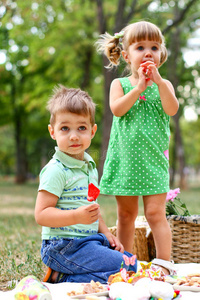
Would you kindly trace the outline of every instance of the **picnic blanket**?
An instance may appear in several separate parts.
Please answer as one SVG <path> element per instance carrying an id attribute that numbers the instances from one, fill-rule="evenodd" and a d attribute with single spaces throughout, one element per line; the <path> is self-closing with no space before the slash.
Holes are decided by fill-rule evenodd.
<path id="1" fill-rule="evenodd" d="M 67 296 L 67 292 L 72 290 L 73 289 L 71 288 L 76 289 L 77 285 L 80 285 L 77 283 L 65 283 L 53 284 L 45 283 L 45 284 L 49 289 L 52 295 L 52 299 L 55 300 L 69 300 L 70 298 L 71 297 Z M 178 276 L 186 276 L 187 274 L 196 273 L 200 273 L 200 264 L 190 263 L 186 263 L 188 264 L 176 264 Z M 200 298 L 200 292 L 181 291 L 181 300 L 199 300 Z M 14 290 L 6 292 L 0 292 L 0 300 L 14 300 L 15 288 Z"/>

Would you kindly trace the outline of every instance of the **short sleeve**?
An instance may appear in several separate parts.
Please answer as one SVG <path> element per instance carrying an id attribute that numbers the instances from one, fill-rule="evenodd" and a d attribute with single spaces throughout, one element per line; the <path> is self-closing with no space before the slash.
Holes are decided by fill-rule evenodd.
<path id="1" fill-rule="evenodd" d="M 60 197 L 66 184 L 66 175 L 64 170 L 59 165 L 60 163 L 55 160 L 53 161 L 52 161 L 44 167 L 40 173 L 40 181 L 38 191 L 44 190 L 49 192 L 59 197 Z"/>

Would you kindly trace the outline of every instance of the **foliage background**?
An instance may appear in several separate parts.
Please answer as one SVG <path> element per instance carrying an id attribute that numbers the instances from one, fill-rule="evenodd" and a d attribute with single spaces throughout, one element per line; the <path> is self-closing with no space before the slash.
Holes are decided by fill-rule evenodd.
<path id="1" fill-rule="evenodd" d="M 55 85 L 61 83 L 69 87 L 79 87 L 87 91 L 93 98 L 97 105 L 96 121 L 98 126 L 98 131 L 89 151 L 97 163 L 101 175 L 106 152 L 112 118 L 108 105 L 108 92 L 110 80 L 123 73 L 123 66 L 111 72 L 104 68 L 106 60 L 96 53 L 94 44 L 100 33 L 107 31 L 112 34 L 128 23 L 137 21 L 142 19 L 150 21 L 158 25 L 164 33 L 169 54 L 169 58 L 160 71 L 162 76 L 171 80 L 175 88 L 180 104 L 179 112 L 171 121 L 171 127 L 172 135 L 170 149 L 171 184 L 174 185 L 174 179 L 177 174 L 184 180 L 185 171 L 191 171 L 199 172 L 200 160 L 199 152 L 200 144 L 199 127 L 200 129 L 199 112 L 200 64 L 198 60 L 193 66 L 188 65 L 184 58 L 184 51 L 189 48 L 188 40 L 199 32 L 200 22 L 200 4 L 198 0 L 164 1 L 111 0 L 103 1 L 62 0 L 54 2 L 48 0 L 26 1 L 20 0 L 16 1 L 6 0 L 2 2 L 0 13 L 0 54 L 6 58 L 0 65 L 0 137 L 2 142 L 0 146 L 0 175 L 15 175 L 16 182 L 21 183 L 25 182 L 28 178 L 37 177 L 41 168 L 51 157 L 55 144 L 49 137 L 47 127 L 49 116 L 46 110 L 46 103 Z M 195 119 L 189 123 L 184 117 L 185 107 L 190 107 L 195 113 Z M 185 180 L 180 181 L 180 185 L 184 185 Z M 199 47 L 199 43 L 194 47 Z"/>

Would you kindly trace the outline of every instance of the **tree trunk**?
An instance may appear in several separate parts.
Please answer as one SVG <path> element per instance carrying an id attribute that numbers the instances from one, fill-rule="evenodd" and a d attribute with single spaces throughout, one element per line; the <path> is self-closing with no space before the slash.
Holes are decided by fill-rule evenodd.
<path id="1" fill-rule="evenodd" d="M 15 132 L 16 152 L 16 173 L 15 182 L 21 184 L 26 182 L 27 178 L 27 165 L 26 144 L 26 138 L 23 138 L 22 136 L 21 127 L 26 125 L 24 123 L 23 125 L 21 118 L 20 113 L 16 113 L 18 114 L 15 117 Z"/>
<path id="2" fill-rule="evenodd" d="M 103 55 L 103 63 L 104 85 L 104 111 L 102 123 L 102 140 L 100 154 L 99 166 L 98 168 L 99 178 L 101 178 L 103 171 L 103 167 L 106 156 L 109 141 L 112 122 L 113 117 L 109 104 L 109 92 L 111 83 L 117 76 L 117 71 L 116 69 L 112 70 L 109 70 L 105 68 L 109 63 L 107 58 Z M 114 32 L 117 32 L 121 30 L 124 26 L 126 22 L 124 20 L 123 13 L 126 2 L 126 1 L 122 0 L 118 0 L 118 7 L 116 15 L 116 21 L 114 25 Z M 100 34 L 101 34 L 105 33 L 108 29 L 107 30 L 106 18 L 103 9 L 103 1 L 99 0 L 96 0 L 97 6 L 97 14 L 99 25 L 99 30 Z"/>
<path id="3" fill-rule="evenodd" d="M 186 184 L 184 170 L 185 166 L 184 151 L 181 132 L 180 128 L 179 119 L 179 111 L 173 118 L 174 123 L 175 127 L 174 140 L 174 148 L 172 152 L 172 164 L 170 180 L 170 186 L 173 187 L 174 185 L 176 171 L 177 167 L 177 163 L 175 162 L 178 162 L 179 183 L 179 187 L 183 189 L 187 188 L 186 187 Z M 179 84 L 179 77 L 177 73 L 178 67 L 178 59 L 181 51 L 181 47 L 180 34 L 181 28 L 177 27 L 171 35 L 170 43 L 169 47 L 171 55 L 170 56 L 167 62 L 168 74 L 168 78 L 171 82 L 175 90 L 176 91 Z M 179 12 L 177 7 L 177 11 L 175 7 L 175 17 Z"/>
<path id="4" fill-rule="evenodd" d="M 27 161 L 26 144 L 26 140 L 25 136 L 23 139 L 22 134 L 22 126 L 26 126 L 26 123 L 24 119 L 25 112 L 20 109 L 20 108 L 21 107 L 16 105 L 16 90 L 14 78 L 13 77 L 13 81 L 11 84 L 11 101 L 13 108 L 13 114 L 14 126 L 15 136 L 16 156 L 15 154 L 16 160 L 16 165 L 15 182 L 20 184 L 26 182 L 27 178 Z"/>
<path id="5" fill-rule="evenodd" d="M 104 87 L 104 110 L 102 124 L 102 139 L 100 157 L 98 170 L 99 174 L 99 178 L 101 178 L 103 171 L 103 167 L 107 152 L 108 145 L 110 136 L 110 131 L 112 123 L 113 116 L 109 105 L 109 92 L 111 83 L 116 76 L 116 70 L 114 71 L 110 71 L 104 67 L 103 67 L 104 79 L 105 80 Z M 104 55 L 103 60 L 103 65 L 104 66 L 108 65 L 108 61 L 106 57 Z"/>
<path id="6" fill-rule="evenodd" d="M 179 187 L 182 189 L 186 189 L 187 187 L 187 185 L 185 173 L 184 171 L 185 167 L 185 163 L 184 150 L 183 145 L 182 138 L 179 121 L 179 115 L 178 113 L 173 117 L 175 124 L 175 128 L 176 128 L 174 137 L 175 139 L 175 144 L 174 144 L 176 148 L 177 158 L 179 166 Z"/>

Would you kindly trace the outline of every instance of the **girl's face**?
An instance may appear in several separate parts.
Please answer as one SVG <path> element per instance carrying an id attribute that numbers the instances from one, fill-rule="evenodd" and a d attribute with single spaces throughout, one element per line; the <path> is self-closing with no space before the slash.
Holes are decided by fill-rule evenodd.
<path id="1" fill-rule="evenodd" d="M 122 54 L 126 62 L 130 64 L 132 73 L 136 74 L 138 69 L 139 69 L 141 63 L 148 61 L 152 62 L 158 66 L 160 65 L 161 52 L 160 45 L 158 42 L 146 40 L 145 40 L 133 43 L 129 46 L 128 51 L 122 51 Z"/>

